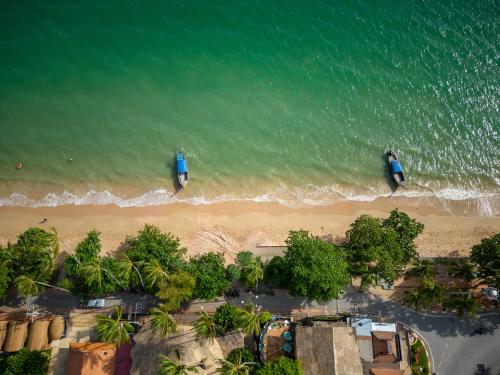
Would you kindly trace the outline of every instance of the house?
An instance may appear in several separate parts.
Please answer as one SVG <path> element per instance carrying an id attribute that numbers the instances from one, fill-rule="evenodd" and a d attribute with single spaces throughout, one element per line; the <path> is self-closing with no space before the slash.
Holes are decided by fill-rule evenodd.
<path id="1" fill-rule="evenodd" d="M 369 375 L 400 375 L 404 373 L 404 369 L 408 367 L 407 358 L 403 349 L 408 347 L 404 342 L 396 324 L 394 323 L 378 323 L 366 318 L 352 318 L 351 325 L 355 332 L 365 373 L 369 371 Z"/>
<path id="2" fill-rule="evenodd" d="M 349 326 L 335 325 L 331 325 L 327 323 L 315 322 L 314 326 L 297 326 L 295 329 L 295 350 L 296 358 L 301 361 L 303 370 L 305 375 L 362 375 L 363 371 L 360 356 L 353 329 Z"/>
<path id="3" fill-rule="evenodd" d="M 101 343 L 71 343 L 69 349 L 69 355 L 66 372 L 66 375 L 114 375 L 115 371 L 116 353 L 116 348 L 113 344 Z"/>

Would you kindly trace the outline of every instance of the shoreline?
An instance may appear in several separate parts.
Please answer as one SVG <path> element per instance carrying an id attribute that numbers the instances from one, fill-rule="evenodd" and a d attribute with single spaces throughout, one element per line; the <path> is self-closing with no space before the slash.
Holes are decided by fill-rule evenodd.
<path id="1" fill-rule="evenodd" d="M 454 211 L 461 212 L 467 204 L 462 201 L 454 202 L 455 207 L 444 209 L 431 200 L 395 197 L 391 198 L 379 198 L 371 202 L 343 201 L 324 206 L 314 206 L 291 208 L 276 203 L 236 202 L 226 202 L 203 205 L 180 203 L 156 206 L 122 208 L 112 205 L 69 205 L 54 207 L 0 207 L 0 243 L 4 245 L 9 241 L 14 242 L 19 234 L 33 225 L 46 229 L 53 227 L 57 230 L 62 243 L 61 252 L 72 252 L 76 244 L 83 239 L 87 232 L 94 228 L 101 232 L 102 248 L 101 255 L 115 254 L 127 236 L 135 235 L 146 223 L 156 225 L 163 231 L 173 233 L 188 250 L 188 256 L 211 251 L 223 251 L 227 261 L 233 260 L 236 253 L 245 250 L 255 250 L 257 246 L 282 246 L 290 230 L 305 229 L 334 242 L 341 242 L 350 224 L 362 213 L 385 218 L 392 209 L 398 208 L 425 225 L 424 233 L 417 238 L 416 242 L 420 256 L 463 256 L 468 254 L 470 247 L 486 237 L 498 232 L 500 225 L 500 216 L 478 216 L 456 215 Z M 49 218 L 45 224 L 39 224 L 43 217 Z"/>

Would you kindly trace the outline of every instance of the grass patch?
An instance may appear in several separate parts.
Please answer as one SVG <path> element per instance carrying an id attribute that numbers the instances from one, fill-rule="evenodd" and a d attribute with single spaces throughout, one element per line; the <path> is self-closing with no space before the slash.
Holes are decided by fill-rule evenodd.
<path id="1" fill-rule="evenodd" d="M 429 362 L 428 357 L 423 344 L 420 340 L 416 340 L 418 341 L 411 346 L 411 353 L 412 351 L 411 363 L 412 375 L 429 375 L 430 370 L 429 367 Z"/>

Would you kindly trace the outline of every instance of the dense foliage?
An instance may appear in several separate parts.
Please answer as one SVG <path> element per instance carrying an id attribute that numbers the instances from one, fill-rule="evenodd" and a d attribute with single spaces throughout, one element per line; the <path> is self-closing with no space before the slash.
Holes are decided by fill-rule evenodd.
<path id="1" fill-rule="evenodd" d="M 386 221 L 367 215 L 363 215 L 356 219 L 346 234 L 346 250 L 351 274 L 356 277 L 361 277 L 362 286 L 368 286 L 376 283 L 380 278 L 391 282 L 402 275 L 405 266 L 416 254 L 413 240 L 424 227 L 416 223 L 405 214 L 396 210 L 391 212 L 391 216 Z"/>
<path id="2" fill-rule="evenodd" d="M 55 260 L 59 252 L 59 242 L 56 232 L 48 232 L 39 228 L 30 228 L 18 236 L 17 244 L 9 248 L 13 252 L 11 257 L 12 263 L 12 269 L 13 273 L 16 277 L 22 275 L 39 282 L 48 283 L 52 279 L 55 268 Z"/>
<path id="3" fill-rule="evenodd" d="M 197 256 L 190 259 L 191 270 L 196 280 L 196 288 L 194 294 L 194 298 L 207 299 L 212 299 L 220 295 L 230 288 L 230 282 L 226 276 L 226 271 L 224 267 L 224 257 L 222 253 L 209 252 L 209 253 Z"/>
<path id="4" fill-rule="evenodd" d="M 243 347 L 242 348 L 238 348 L 234 349 L 229 353 L 226 360 L 234 364 L 237 363 L 254 362 L 255 360 L 253 355 L 247 348 Z"/>
<path id="5" fill-rule="evenodd" d="M 482 276 L 487 277 L 494 276 L 498 277 L 500 273 L 500 232 L 490 237 L 484 239 L 478 244 L 473 246 L 470 255 L 471 260 L 477 265 Z"/>
<path id="6" fill-rule="evenodd" d="M 134 328 L 123 316 L 123 311 L 121 306 L 115 306 L 111 316 L 103 315 L 98 315 L 96 318 L 97 322 L 96 331 L 100 340 L 107 343 L 111 343 L 118 347 L 122 344 L 130 342 L 130 334 L 135 332 Z"/>
<path id="7" fill-rule="evenodd" d="M 0 265 L 0 301 L 4 299 L 9 285 L 9 270 L 6 266 L 2 265 Z"/>
<path id="8" fill-rule="evenodd" d="M 409 217 L 407 214 L 396 209 L 391 211 L 389 217 L 383 221 L 383 227 L 387 228 L 391 228 L 395 231 L 398 242 L 402 248 L 403 252 L 403 262 L 406 264 L 418 256 L 414 242 L 414 241 L 418 235 L 422 233 L 424 229 L 424 225 Z"/>
<path id="9" fill-rule="evenodd" d="M 126 287 L 128 280 L 120 274 L 118 261 L 113 257 L 100 257 L 99 254 L 101 250 L 100 233 L 95 230 L 91 230 L 87 235 L 77 246 L 74 255 L 66 258 L 64 265 L 68 276 L 68 281 L 63 282 L 66 286 L 72 286 L 72 290 L 83 295 L 99 295 L 113 293 Z"/>
<path id="10" fill-rule="evenodd" d="M 274 375 L 278 374 L 283 375 L 303 375 L 303 371 L 301 366 L 300 361 L 287 358 L 288 357 L 281 356 L 275 361 L 266 363 L 254 373 L 257 375 Z"/>
<path id="11" fill-rule="evenodd" d="M 239 317 L 239 309 L 235 306 L 231 304 L 226 303 L 218 307 L 214 315 L 214 322 L 218 329 L 219 333 L 224 333 L 232 331 L 238 327 Z"/>
<path id="12" fill-rule="evenodd" d="M 163 233 L 155 226 L 146 224 L 144 228 L 134 237 L 130 237 L 126 240 L 128 247 L 126 253 L 133 262 L 149 262 L 153 259 L 157 260 L 165 271 L 169 272 L 181 269 L 184 265 L 184 257 L 186 249 L 181 247 L 179 239 L 168 233 Z"/>
<path id="13" fill-rule="evenodd" d="M 155 294 L 160 300 L 164 301 L 164 304 L 169 311 L 174 311 L 180 308 L 181 304 L 185 301 L 191 299 L 196 283 L 195 278 L 188 273 L 183 271 L 178 271 L 167 276 L 164 282 L 160 283 L 159 291 Z"/>
<path id="14" fill-rule="evenodd" d="M 283 288 L 287 287 L 289 277 L 287 264 L 284 258 L 279 256 L 274 256 L 270 262 L 266 264 L 264 271 L 264 279 L 267 284 L 272 287 L 277 288 Z"/>
<path id="15" fill-rule="evenodd" d="M 327 243 L 316 237 L 310 235 L 308 231 L 291 231 L 287 240 L 288 247 L 285 253 L 284 257 L 289 273 L 289 292 L 293 295 L 307 297 L 312 300 L 325 301 L 338 298 L 342 291 L 348 284 L 350 280 L 347 263 L 344 257 L 342 250 L 331 243 Z"/>
<path id="16" fill-rule="evenodd" d="M 45 375 L 47 374 L 50 356 L 49 352 L 39 351 L 30 351 L 25 347 L 18 352 L 0 357 L 0 373 L 6 375 L 24 375 L 28 374 L 33 375 Z"/>

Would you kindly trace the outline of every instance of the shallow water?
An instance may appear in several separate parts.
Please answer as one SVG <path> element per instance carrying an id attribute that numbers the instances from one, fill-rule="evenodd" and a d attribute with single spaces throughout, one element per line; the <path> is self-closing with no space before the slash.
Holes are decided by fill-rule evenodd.
<path id="1" fill-rule="evenodd" d="M 449 199 L 477 198 L 486 204 L 485 214 L 497 213 L 500 190 L 499 56 L 500 2 L 378 2 L 226 1 L 185 1 L 152 1 L 146 6 L 134 1 L 103 1 L 78 5 L 59 1 L 3 4 L 0 18 L 0 205 L 54 205 L 68 203 L 162 204 L 179 199 L 194 203 L 233 199 L 276 200 L 284 203 L 325 204 L 338 198 L 367 199 L 391 193 L 383 153 L 388 148 L 396 149 L 409 181 L 409 196 L 434 194 Z M 172 197 L 174 152 L 181 147 L 187 152 L 191 176 L 189 190 Z M 19 159 L 25 166 L 19 171 L 13 167 Z"/>

